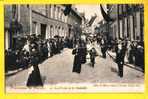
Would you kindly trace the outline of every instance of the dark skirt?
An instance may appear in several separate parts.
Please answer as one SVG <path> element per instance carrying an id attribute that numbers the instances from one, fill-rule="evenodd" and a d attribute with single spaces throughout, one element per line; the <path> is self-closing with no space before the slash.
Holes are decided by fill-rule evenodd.
<path id="1" fill-rule="evenodd" d="M 43 84 L 40 73 L 38 66 L 34 66 L 34 70 L 32 72 L 29 76 L 27 81 L 27 85 L 28 87 L 35 86 L 33 87 L 38 86 L 43 86 Z"/>
<path id="2" fill-rule="evenodd" d="M 81 61 L 79 56 L 77 55 L 75 55 L 74 60 L 73 66 L 73 70 L 71 71 L 78 73 L 82 72 L 81 71 Z"/>

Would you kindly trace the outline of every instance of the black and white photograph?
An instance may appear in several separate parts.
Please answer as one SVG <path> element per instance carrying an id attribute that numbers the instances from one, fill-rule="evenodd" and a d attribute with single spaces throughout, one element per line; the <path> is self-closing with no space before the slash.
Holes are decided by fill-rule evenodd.
<path id="1" fill-rule="evenodd" d="M 144 4 L 4 4 L 4 25 L 5 61 L 5 76 L 5 92 L 8 93 L 89 93 L 122 92 L 133 92 L 140 93 L 144 92 L 144 79 L 145 75 L 144 54 Z"/>

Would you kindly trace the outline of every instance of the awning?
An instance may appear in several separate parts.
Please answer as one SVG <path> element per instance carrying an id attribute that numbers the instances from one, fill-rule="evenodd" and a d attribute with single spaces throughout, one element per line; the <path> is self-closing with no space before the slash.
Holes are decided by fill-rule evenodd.
<path id="1" fill-rule="evenodd" d="M 112 17 L 111 19 L 110 17 L 104 10 L 101 4 L 100 5 L 101 13 L 105 21 L 110 22 L 108 21 L 113 21 Z"/>

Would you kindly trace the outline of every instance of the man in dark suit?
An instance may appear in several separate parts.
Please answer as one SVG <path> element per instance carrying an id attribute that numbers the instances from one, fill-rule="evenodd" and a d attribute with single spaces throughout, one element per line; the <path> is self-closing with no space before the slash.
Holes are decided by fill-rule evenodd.
<path id="1" fill-rule="evenodd" d="M 118 45 L 116 47 L 116 62 L 118 66 L 118 75 L 121 77 L 123 77 L 123 72 L 124 60 L 126 49 L 126 47 L 123 41 L 122 42 L 120 41 Z"/>

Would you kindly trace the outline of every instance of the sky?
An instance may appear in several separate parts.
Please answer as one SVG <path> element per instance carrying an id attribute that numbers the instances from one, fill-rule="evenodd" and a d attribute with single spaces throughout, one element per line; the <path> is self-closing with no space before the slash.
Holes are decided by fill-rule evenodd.
<path id="1" fill-rule="evenodd" d="M 78 12 L 85 12 L 85 18 L 90 20 L 91 16 L 94 16 L 96 14 L 98 17 L 98 21 L 102 20 L 103 18 L 101 14 L 99 3 L 98 5 L 94 4 L 96 5 L 92 4 L 88 5 L 84 4 L 85 5 L 79 4 L 76 5 L 74 5 L 77 9 Z"/>

